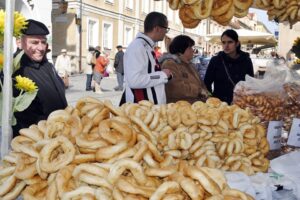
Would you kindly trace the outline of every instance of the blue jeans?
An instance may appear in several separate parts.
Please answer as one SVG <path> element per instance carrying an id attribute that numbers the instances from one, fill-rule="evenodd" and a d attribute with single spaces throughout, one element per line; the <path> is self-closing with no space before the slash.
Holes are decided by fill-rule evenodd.
<path id="1" fill-rule="evenodd" d="M 118 87 L 119 89 L 123 89 L 123 86 L 124 78 L 122 74 L 118 72 L 116 72 L 117 76 Z"/>
<path id="2" fill-rule="evenodd" d="M 93 74 L 86 74 L 87 79 L 86 80 L 86 90 L 92 89 L 91 86 L 92 78 Z"/>

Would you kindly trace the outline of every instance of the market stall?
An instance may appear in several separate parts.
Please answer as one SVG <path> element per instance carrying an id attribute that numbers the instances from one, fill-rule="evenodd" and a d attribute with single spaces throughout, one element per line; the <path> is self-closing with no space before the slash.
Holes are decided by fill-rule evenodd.
<path id="1" fill-rule="evenodd" d="M 271 44 L 273 45 L 277 43 L 277 40 L 276 40 L 274 35 L 270 33 L 265 32 L 261 32 L 243 29 L 239 29 L 235 31 L 238 33 L 239 37 L 239 41 L 243 44 L 250 45 L 248 44 L 261 45 Z M 221 43 L 220 38 L 222 34 L 222 32 L 218 32 L 220 33 L 215 33 L 207 35 L 205 38 L 206 41 L 212 43 L 216 43 L 220 44 Z"/>
<path id="2" fill-rule="evenodd" d="M 109 101 L 102 101 L 89 97 L 82 97 L 74 107 L 70 106 L 65 109 L 52 112 L 48 118 L 19 131 L 20 135 L 16 137 L 9 143 L 12 149 L 3 155 L 0 166 L 0 199 L 15 199 L 20 195 L 24 200 L 39 199 L 148 199 L 152 200 L 183 199 L 239 199 L 243 200 L 260 199 L 278 199 L 299 198 L 300 189 L 298 177 L 298 163 L 299 153 L 286 154 L 290 150 L 294 151 L 299 137 L 298 132 L 293 130 L 293 126 L 299 124 L 300 95 L 299 86 L 293 73 L 281 69 L 277 71 L 269 72 L 264 80 L 247 79 L 236 86 L 233 106 L 211 97 L 205 102 L 196 102 L 192 104 L 184 101 L 162 105 L 155 105 L 151 102 L 127 103 L 117 108 Z M 241 1 L 213 0 L 207 1 L 169 0 L 171 9 L 180 9 L 179 13 L 185 27 L 195 27 L 200 20 L 210 16 L 221 24 L 227 24 L 233 15 L 242 17 L 251 5 L 265 9 L 277 9 L 287 11 L 288 15 L 275 13 L 275 18 L 282 21 L 289 20 L 292 24 L 297 19 L 294 13 L 298 8 L 293 1 L 284 5 L 278 1 Z M 285 138 L 285 151 L 281 151 L 282 128 L 296 139 Z M 266 36 L 264 42 L 274 42 L 273 37 Z M 276 189 L 281 189 L 285 194 L 276 193 Z M 284 157 L 273 158 L 286 153 Z M 252 40 L 257 39 L 252 32 Z M 288 167 L 283 166 L 288 162 Z M 9 137 L 9 132 L 5 133 Z"/>

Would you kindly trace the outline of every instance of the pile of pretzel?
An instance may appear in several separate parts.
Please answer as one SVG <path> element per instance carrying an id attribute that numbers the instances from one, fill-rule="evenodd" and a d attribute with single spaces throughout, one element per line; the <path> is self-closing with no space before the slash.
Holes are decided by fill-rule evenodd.
<path id="1" fill-rule="evenodd" d="M 245 17 L 248 13 L 249 7 L 253 4 L 253 0 L 168 0 L 170 8 L 174 10 L 179 10 L 179 16 L 181 20 L 184 27 L 187 28 L 194 28 L 204 19 L 210 17 L 214 20 L 220 24 L 225 26 L 229 24 L 233 16 L 240 18 Z"/>
<path id="2" fill-rule="evenodd" d="M 299 5 L 300 1 L 298 0 L 256 0 L 254 6 L 261 9 L 267 10 L 268 17 L 270 21 L 274 20 L 278 22 L 289 22 L 291 26 L 300 20 L 300 16 Z"/>
<path id="3" fill-rule="evenodd" d="M 265 136 L 265 130 L 259 123 L 259 119 L 253 116 L 248 109 L 244 110 L 235 105 L 229 106 L 215 98 L 208 99 L 206 103 L 196 102 L 192 105 L 184 101 L 163 105 L 155 105 L 148 101 L 142 101 L 137 104 L 128 103 L 120 107 L 114 107 L 109 100 L 102 102 L 90 97 L 84 97 L 78 101 L 75 108 L 71 107 L 61 110 L 54 111 L 47 119 L 20 131 L 20 136 L 15 137 L 11 142 L 12 152 L 3 158 L 0 168 L 0 199 L 14 199 L 21 194 L 24 200 L 41 199 L 114 199 L 118 200 L 127 199 L 148 199 L 153 200 L 162 199 L 166 200 L 175 199 L 240 199 L 245 200 L 253 198 L 242 192 L 229 188 L 223 174 L 219 169 L 235 171 L 242 171 L 250 175 L 256 172 L 263 172 L 268 169 L 269 163 L 265 156 L 270 148 Z"/>

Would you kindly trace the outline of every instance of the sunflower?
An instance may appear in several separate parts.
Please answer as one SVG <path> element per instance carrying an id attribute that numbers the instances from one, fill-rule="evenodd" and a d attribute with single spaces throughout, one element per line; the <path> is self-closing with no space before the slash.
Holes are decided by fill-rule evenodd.
<path id="1" fill-rule="evenodd" d="M 30 79 L 19 75 L 15 77 L 16 82 L 15 87 L 20 90 L 22 90 L 26 92 L 33 92 L 37 90 L 37 86 L 36 86 L 35 82 L 34 82 Z"/>
<path id="2" fill-rule="evenodd" d="M 25 17 L 21 14 L 18 12 L 14 12 L 14 30 L 13 34 L 16 38 L 17 37 L 21 36 L 22 32 L 21 34 L 22 29 L 26 28 L 27 23 Z M 0 12 L 0 44 L 3 44 L 4 33 L 5 21 L 5 11 L 1 9 Z"/>
<path id="3" fill-rule="evenodd" d="M 22 32 L 21 31 L 25 28 L 26 28 L 27 23 L 25 17 L 21 14 L 18 12 L 14 12 L 14 36 L 17 37 L 21 36 Z"/>

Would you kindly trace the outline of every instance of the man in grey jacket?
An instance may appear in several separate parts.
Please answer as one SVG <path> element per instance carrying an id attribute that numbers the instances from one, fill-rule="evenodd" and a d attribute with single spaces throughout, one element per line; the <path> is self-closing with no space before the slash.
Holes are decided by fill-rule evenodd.
<path id="1" fill-rule="evenodd" d="M 119 45 L 116 47 L 118 51 L 115 56 L 114 66 L 117 76 L 117 78 L 118 86 L 114 88 L 116 91 L 121 91 L 123 90 L 124 74 L 123 57 L 124 56 L 123 47 L 120 45 Z"/>

